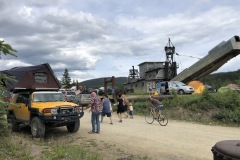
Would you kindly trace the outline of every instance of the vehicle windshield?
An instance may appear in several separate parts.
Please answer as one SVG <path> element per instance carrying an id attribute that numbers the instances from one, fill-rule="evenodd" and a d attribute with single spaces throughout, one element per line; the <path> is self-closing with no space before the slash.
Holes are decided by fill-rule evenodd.
<path id="1" fill-rule="evenodd" d="M 36 102 L 51 102 L 60 101 L 64 101 L 63 95 L 64 94 L 60 93 L 54 92 L 56 93 L 34 93 L 33 101 Z"/>
<path id="2" fill-rule="evenodd" d="M 181 82 L 177 81 L 175 81 L 175 85 L 176 84 L 180 86 L 187 86 L 187 85 Z"/>

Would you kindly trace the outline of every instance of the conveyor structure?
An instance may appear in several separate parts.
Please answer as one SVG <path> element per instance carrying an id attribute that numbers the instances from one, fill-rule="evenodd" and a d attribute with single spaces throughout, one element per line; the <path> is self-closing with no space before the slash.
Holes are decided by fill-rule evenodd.
<path id="1" fill-rule="evenodd" d="M 197 62 L 174 77 L 171 81 L 180 81 L 186 83 L 187 83 L 193 80 L 198 80 L 203 77 L 210 74 L 218 69 L 228 61 L 233 58 L 240 54 L 240 38 L 239 36 L 235 36 L 233 37 L 227 41 L 223 41 L 208 52 L 208 55 L 201 59 Z"/>

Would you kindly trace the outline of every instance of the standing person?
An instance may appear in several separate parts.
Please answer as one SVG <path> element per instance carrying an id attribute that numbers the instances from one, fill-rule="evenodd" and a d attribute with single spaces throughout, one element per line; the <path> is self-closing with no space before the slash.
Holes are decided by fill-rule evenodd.
<path id="1" fill-rule="evenodd" d="M 169 95 L 169 89 L 168 82 L 166 82 L 165 85 L 165 91 L 166 95 Z"/>
<path id="2" fill-rule="evenodd" d="M 129 114 L 131 119 L 133 119 L 133 108 L 132 103 L 129 103 Z"/>
<path id="3" fill-rule="evenodd" d="M 123 90 L 122 95 L 123 100 L 124 110 L 125 118 L 128 118 L 128 114 L 127 111 L 129 107 L 129 101 L 127 97 L 126 96 L 126 92 L 124 91 Z"/>
<path id="4" fill-rule="evenodd" d="M 100 131 L 100 126 L 99 117 L 101 113 L 102 109 L 101 100 L 96 94 L 97 93 L 93 92 L 91 94 L 92 97 L 91 102 L 89 105 L 91 107 L 90 111 L 92 111 L 91 119 L 92 125 L 92 131 L 88 132 L 90 134 L 98 133 L 99 135 Z"/>
<path id="5" fill-rule="evenodd" d="M 150 82 L 148 82 L 148 90 L 150 95 L 152 95 L 152 86 Z"/>
<path id="6" fill-rule="evenodd" d="M 161 90 L 161 85 L 160 80 L 156 85 L 157 91 L 159 95 L 161 95 L 160 88 Z"/>
<path id="7" fill-rule="evenodd" d="M 103 120 L 103 119 L 106 114 L 110 119 L 110 124 L 113 124 L 111 116 L 112 106 L 111 108 L 111 103 L 108 97 L 108 95 L 104 94 L 102 101 L 103 109 L 102 108 L 101 121 L 102 124 Z"/>
<path id="8" fill-rule="evenodd" d="M 117 103 L 118 101 L 117 105 L 118 103 L 117 108 L 117 114 L 119 118 L 119 122 L 122 122 L 122 113 L 124 113 L 124 104 L 123 106 L 124 101 L 122 97 L 122 94 L 119 94 L 118 96 Z"/>

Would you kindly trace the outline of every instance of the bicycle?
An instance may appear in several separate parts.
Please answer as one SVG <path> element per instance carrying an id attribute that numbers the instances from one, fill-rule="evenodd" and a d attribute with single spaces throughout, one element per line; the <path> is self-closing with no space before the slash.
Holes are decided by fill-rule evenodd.
<path id="1" fill-rule="evenodd" d="M 155 108 L 153 107 L 148 107 L 146 112 L 145 115 L 145 119 L 148 124 L 152 124 L 154 121 L 154 120 L 158 121 L 161 126 L 166 126 L 168 123 L 168 119 L 166 115 L 167 114 L 162 113 L 161 110 L 163 110 L 163 104 L 161 108 L 159 111 L 158 116 L 155 116 Z"/>

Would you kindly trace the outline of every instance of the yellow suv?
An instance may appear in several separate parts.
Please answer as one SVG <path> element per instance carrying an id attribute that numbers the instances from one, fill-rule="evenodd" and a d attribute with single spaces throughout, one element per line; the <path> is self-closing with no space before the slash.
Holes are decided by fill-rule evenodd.
<path id="1" fill-rule="evenodd" d="M 62 92 L 54 91 L 22 91 L 14 94 L 13 98 L 10 102 L 16 105 L 8 105 L 8 111 L 7 118 L 11 121 L 12 127 L 12 131 L 19 131 L 19 124 L 28 124 L 31 128 L 31 132 L 33 137 L 40 138 L 44 137 L 46 127 L 53 127 L 66 126 L 69 132 L 78 132 L 80 125 L 80 118 L 84 115 L 83 108 L 82 108 L 76 104 L 65 101 Z"/>

